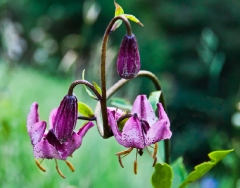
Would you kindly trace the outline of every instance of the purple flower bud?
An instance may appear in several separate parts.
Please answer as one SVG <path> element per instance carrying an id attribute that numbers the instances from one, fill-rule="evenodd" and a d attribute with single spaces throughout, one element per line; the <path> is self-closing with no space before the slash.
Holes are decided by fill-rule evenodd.
<path id="1" fill-rule="evenodd" d="M 55 117 L 53 121 L 53 131 L 56 137 L 60 142 L 64 142 L 68 140 L 71 136 L 76 125 L 77 120 L 78 116 L 78 102 L 76 96 L 70 96 L 66 95 L 61 102 L 61 103 L 58 109 Z"/>
<path id="2" fill-rule="evenodd" d="M 119 52 L 117 62 L 117 71 L 120 77 L 127 79 L 129 79 L 133 78 L 137 75 L 139 71 L 141 66 L 140 63 L 140 58 L 137 41 L 135 36 L 133 33 L 131 36 L 127 35 L 125 35 L 122 41 Z"/>

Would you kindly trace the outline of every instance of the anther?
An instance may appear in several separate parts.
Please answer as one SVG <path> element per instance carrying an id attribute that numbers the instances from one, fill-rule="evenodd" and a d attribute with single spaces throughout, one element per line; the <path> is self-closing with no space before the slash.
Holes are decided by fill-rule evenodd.
<path id="1" fill-rule="evenodd" d="M 153 154 L 152 157 L 155 158 L 157 154 L 158 148 L 158 143 L 155 143 L 154 148 Z"/>
<path id="2" fill-rule="evenodd" d="M 40 163 L 35 159 L 36 164 L 40 170 L 43 170 L 41 171 L 46 172 L 45 168 L 41 165 L 42 160 Z"/>
<path id="3" fill-rule="evenodd" d="M 121 167 L 124 168 L 121 158 L 120 154 L 119 156 L 118 154 L 118 160 Z"/>
<path id="4" fill-rule="evenodd" d="M 67 165 L 73 173 L 75 171 L 74 167 L 69 161 L 65 160 L 65 161 Z"/>
<path id="5" fill-rule="evenodd" d="M 56 159 L 55 158 L 56 168 L 56 169 L 58 173 L 62 178 L 66 178 L 63 174 L 58 167 L 58 164 Z"/>
<path id="6" fill-rule="evenodd" d="M 134 163 L 134 174 L 137 174 L 137 160 L 135 160 Z"/>
<path id="7" fill-rule="evenodd" d="M 156 158 L 155 156 L 154 161 L 152 166 L 154 167 L 156 165 L 157 161 L 157 156 Z"/>

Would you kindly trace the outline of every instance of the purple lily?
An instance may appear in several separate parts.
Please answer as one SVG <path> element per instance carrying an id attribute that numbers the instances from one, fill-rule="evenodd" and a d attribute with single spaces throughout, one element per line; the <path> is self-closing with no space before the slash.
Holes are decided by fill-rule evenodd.
<path id="1" fill-rule="evenodd" d="M 119 158 L 120 165 L 123 167 L 121 160 L 121 155 L 126 155 L 130 153 L 134 147 L 136 148 L 138 153 L 141 155 L 143 154 L 143 149 L 146 148 L 149 153 L 150 153 L 147 147 L 151 145 L 151 144 L 155 144 L 154 152 L 150 155 L 154 158 L 154 166 L 156 162 L 157 144 L 159 141 L 170 138 L 172 134 L 170 130 L 170 122 L 168 117 L 161 103 L 157 103 L 158 111 L 158 118 L 156 117 L 153 109 L 150 103 L 145 95 L 139 95 L 136 99 L 132 107 L 131 116 L 127 121 L 124 126 L 122 132 L 119 131 L 118 126 L 118 119 L 115 114 L 115 111 L 108 110 L 108 115 L 109 123 L 111 127 L 113 133 L 118 143 L 130 149 L 122 152 L 116 153 Z"/>
<path id="2" fill-rule="evenodd" d="M 69 139 L 62 143 L 57 139 L 54 133 L 53 128 L 53 122 L 57 116 L 58 108 L 53 109 L 50 114 L 49 121 L 49 131 L 46 130 L 47 122 L 39 120 L 38 105 L 35 101 L 31 106 L 30 112 L 29 112 L 27 120 L 27 130 L 30 137 L 33 148 L 35 158 L 49 159 L 53 159 L 64 160 L 69 165 L 70 169 L 74 171 L 74 169 L 70 163 L 66 159 L 73 154 L 73 152 L 81 146 L 82 139 L 86 133 L 94 124 L 91 122 L 89 122 L 79 129 L 77 133 L 73 131 L 72 135 Z M 41 170 L 45 171 L 38 161 L 36 161 L 37 165 Z M 58 168 L 56 165 L 57 170 L 62 177 L 64 177 Z"/>

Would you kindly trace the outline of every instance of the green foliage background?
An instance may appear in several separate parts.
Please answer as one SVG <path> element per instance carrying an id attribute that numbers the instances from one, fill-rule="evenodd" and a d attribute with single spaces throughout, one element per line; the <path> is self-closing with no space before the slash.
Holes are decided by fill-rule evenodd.
<path id="1" fill-rule="evenodd" d="M 83 145 L 70 160 L 76 168 L 76 172 L 72 173 L 67 169 L 65 164 L 60 164 L 61 169 L 68 178 L 63 181 L 56 172 L 54 162 L 50 160 L 42 162 L 47 169 L 46 173 L 40 172 L 34 164 L 30 142 L 25 127 L 26 117 L 32 102 L 37 101 L 40 107 L 40 118 L 47 120 L 51 109 L 59 105 L 60 101 L 67 91 L 69 84 L 76 78 L 81 78 L 82 69 L 86 69 L 85 78 L 96 81 L 99 85 L 99 66 L 101 41 L 105 28 L 114 14 L 114 5 L 112 0 L 103 0 L 95 1 L 100 9 L 99 15 L 96 20 L 86 19 L 87 12 L 94 1 L 87 0 L 83 1 L 70 0 L 66 1 L 44 0 L 40 1 L 34 0 L 0 0 L 0 31 L 1 35 L 0 54 L 0 152 L 0 187 L 15 187 L 17 183 L 23 187 L 91 187 L 149 187 L 151 174 L 154 170 L 151 166 L 151 159 L 147 154 L 139 159 L 139 174 L 135 177 L 132 171 L 134 156 L 124 158 L 125 169 L 120 168 L 115 153 L 123 149 L 113 138 L 106 140 L 100 138 L 95 127 L 89 131 L 83 141 Z M 142 69 L 150 70 L 159 77 L 168 106 L 168 112 L 171 122 L 171 128 L 173 132 L 172 143 L 172 162 L 183 154 L 183 161 L 189 170 L 196 165 L 207 160 L 207 154 L 213 150 L 235 148 L 235 152 L 218 165 L 203 179 L 194 184 L 195 187 L 204 187 L 206 180 L 212 180 L 218 188 L 226 185 L 237 188 L 239 180 L 238 170 L 240 166 L 239 160 L 240 152 L 239 124 L 240 98 L 239 54 L 240 44 L 240 11 L 240 2 L 236 0 L 228 2 L 222 0 L 184 1 L 169 0 L 127 1 L 119 0 L 118 2 L 126 12 L 134 15 L 144 24 L 143 28 L 132 22 L 133 31 L 137 38 L 141 57 Z M 119 79 L 115 69 L 116 55 L 121 41 L 126 29 L 122 26 L 110 36 L 107 65 L 108 86 Z M 117 96 L 124 97 L 132 103 L 138 93 L 150 94 L 154 88 L 146 79 L 137 79 L 122 89 Z M 92 107 L 96 104 L 86 96 L 80 86 L 77 91 L 78 97 Z"/>

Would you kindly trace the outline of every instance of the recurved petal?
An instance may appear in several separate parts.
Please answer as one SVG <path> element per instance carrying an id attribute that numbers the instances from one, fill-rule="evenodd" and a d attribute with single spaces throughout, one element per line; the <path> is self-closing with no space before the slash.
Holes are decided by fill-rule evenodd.
<path id="1" fill-rule="evenodd" d="M 55 147 L 54 147 L 50 144 L 49 144 L 47 140 L 44 140 L 34 146 L 34 154 L 35 158 L 45 158 L 50 159 L 54 158 L 56 159 L 65 160 L 61 157 L 60 157 Z"/>
<path id="2" fill-rule="evenodd" d="M 135 113 L 140 117 L 138 118 L 142 119 L 146 120 L 149 124 L 151 127 L 156 121 L 157 123 L 157 117 L 156 117 L 153 109 L 151 105 L 146 96 L 147 95 L 138 95 L 134 102 L 132 109 L 132 113 L 134 114 Z"/>
<path id="3" fill-rule="evenodd" d="M 30 111 L 27 118 L 27 130 L 29 134 L 30 132 L 30 131 L 34 124 L 39 121 L 38 106 L 38 105 L 35 101 L 31 106 Z"/>
<path id="4" fill-rule="evenodd" d="M 168 117 L 161 103 L 157 103 L 158 110 L 159 120 L 165 120 L 169 123 L 167 124 L 170 128 L 170 122 Z"/>
<path id="5" fill-rule="evenodd" d="M 158 121 L 154 124 L 152 126 L 147 133 L 147 135 L 145 141 L 146 145 L 150 145 L 165 139 L 169 139 L 171 137 L 172 133 L 169 128 L 170 126 L 168 121 L 164 119 L 159 121 Z"/>
<path id="6" fill-rule="evenodd" d="M 135 115 L 130 118 L 129 119 L 125 124 L 123 128 L 122 135 L 122 145 L 126 147 L 130 147 L 142 149 L 145 147 L 144 141 L 144 137 L 143 132 L 139 118 L 138 119 L 137 115 Z"/>
<path id="7" fill-rule="evenodd" d="M 35 145 L 41 141 L 46 128 L 46 124 L 47 125 L 45 121 L 42 121 L 35 123 L 30 130 L 29 134 L 31 141 L 32 145 Z"/>
<path id="8" fill-rule="evenodd" d="M 108 110 L 108 120 L 109 126 L 110 126 L 115 137 L 115 138 L 119 144 L 123 145 L 122 134 L 118 129 L 117 123 L 115 117 L 115 111 Z"/>
<path id="9" fill-rule="evenodd" d="M 54 108 L 50 113 L 49 118 L 49 129 L 53 129 L 53 125 L 54 119 L 56 115 L 58 108 Z"/>

